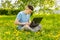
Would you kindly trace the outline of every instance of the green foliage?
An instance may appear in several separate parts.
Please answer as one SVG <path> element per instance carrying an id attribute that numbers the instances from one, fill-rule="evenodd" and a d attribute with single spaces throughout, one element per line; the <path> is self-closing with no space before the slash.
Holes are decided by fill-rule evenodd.
<path id="1" fill-rule="evenodd" d="M 34 9 L 37 5 L 44 8 L 42 10 L 46 10 L 49 9 L 49 8 L 54 6 L 54 0 L 19 0 L 14 3 L 14 4 L 11 4 L 11 1 L 5 0 L 6 1 L 1 3 L 2 4 L 2 8 L 0 10 L 3 11 L 3 8 L 5 11 L 8 11 L 8 13 L 6 12 L 5 13 L 0 13 L 0 14 L 15 14 L 15 13 L 12 13 L 12 11 L 11 10 L 24 10 L 26 5 L 30 4 L 30 5 L 33 5 L 34 6 Z M 2 10 L 1 10 L 2 9 Z M 6 10 L 7 9 L 7 10 Z"/>
<path id="2" fill-rule="evenodd" d="M 19 14 L 17 13 L 21 11 L 19 10 L 14 10 L 8 9 L 10 10 L 6 9 L 0 9 L 0 15 L 14 15 Z"/>

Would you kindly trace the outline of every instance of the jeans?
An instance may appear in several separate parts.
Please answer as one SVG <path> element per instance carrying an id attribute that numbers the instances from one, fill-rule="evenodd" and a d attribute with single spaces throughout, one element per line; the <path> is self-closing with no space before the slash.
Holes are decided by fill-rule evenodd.
<path id="1" fill-rule="evenodd" d="M 33 32 L 36 32 L 40 30 L 41 29 L 41 25 L 39 25 L 37 26 L 33 28 L 32 28 L 28 26 L 22 26 L 24 27 L 20 26 L 17 28 L 20 30 L 29 30 Z"/>

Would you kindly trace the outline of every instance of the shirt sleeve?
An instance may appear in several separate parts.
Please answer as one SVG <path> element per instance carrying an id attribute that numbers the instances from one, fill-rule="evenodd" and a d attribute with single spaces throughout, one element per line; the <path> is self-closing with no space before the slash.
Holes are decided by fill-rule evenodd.
<path id="1" fill-rule="evenodd" d="M 17 15 L 16 19 L 21 20 L 21 14 L 20 11 Z"/>

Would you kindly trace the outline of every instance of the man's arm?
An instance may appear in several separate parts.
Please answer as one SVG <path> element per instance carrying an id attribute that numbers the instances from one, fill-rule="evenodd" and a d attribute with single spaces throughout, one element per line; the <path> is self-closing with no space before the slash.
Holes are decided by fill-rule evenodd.
<path id="1" fill-rule="evenodd" d="M 19 25 L 25 25 L 25 23 L 20 23 L 18 19 L 16 19 L 14 23 L 14 24 Z"/>
<path id="2" fill-rule="evenodd" d="M 22 23 L 20 22 L 19 21 L 17 18 L 14 23 L 14 24 L 19 25 L 29 25 L 31 23 L 29 22 Z"/>
<path id="3" fill-rule="evenodd" d="M 30 19 L 27 24 L 30 25 L 31 23 Z"/>

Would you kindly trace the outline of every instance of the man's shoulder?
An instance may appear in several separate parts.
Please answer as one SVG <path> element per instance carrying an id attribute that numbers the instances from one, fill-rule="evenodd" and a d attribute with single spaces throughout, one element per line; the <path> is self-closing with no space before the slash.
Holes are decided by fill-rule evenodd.
<path id="1" fill-rule="evenodd" d="M 23 11 L 21 11 L 17 14 L 23 14 Z"/>

